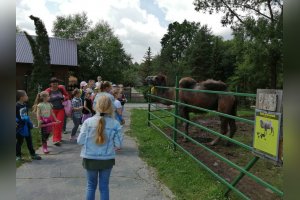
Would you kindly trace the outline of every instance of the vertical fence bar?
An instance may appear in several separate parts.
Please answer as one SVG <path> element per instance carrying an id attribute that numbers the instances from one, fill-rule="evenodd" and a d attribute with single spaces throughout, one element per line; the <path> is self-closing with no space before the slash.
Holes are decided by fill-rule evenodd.
<path id="1" fill-rule="evenodd" d="M 151 107 L 151 100 L 149 95 L 147 95 L 148 107 L 148 127 L 150 127 L 150 119 L 151 115 L 150 117 Z M 148 89 L 148 94 L 151 94 L 151 86 L 149 86 Z"/>
<path id="2" fill-rule="evenodd" d="M 259 159 L 259 157 L 255 156 L 245 167 L 244 169 L 248 171 L 250 170 Z M 233 181 L 231 185 L 234 187 L 236 186 L 238 182 L 242 179 L 245 174 L 242 171 L 237 178 Z M 231 190 L 231 188 L 228 188 L 224 195 L 226 198 Z"/>
<path id="3" fill-rule="evenodd" d="M 177 144 L 177 130 L 176 132 L 177 128 L 178 120 L 176 116 L 178 116 L 178 104 L 175 104 L 175 108 L 174 112 L 175 116 L 174 117 L 174 123 L 173 138 L 174 143 L 173 142 L 174 146 L 173 147 L 174 151 L 176 151 L 177 145 L 175 145 L 176 142 Z M 178 77 L 176 74 L 175 85 L 175 102 L 178 102 L 178 96 L 179 90 L 177 90 L 178 86 Z"/>

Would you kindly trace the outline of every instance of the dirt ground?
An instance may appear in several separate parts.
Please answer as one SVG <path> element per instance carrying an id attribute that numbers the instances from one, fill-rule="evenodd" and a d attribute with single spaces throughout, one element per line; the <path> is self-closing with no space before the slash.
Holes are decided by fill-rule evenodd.
<path id="1" fill-rule="evenodd" d="M 214 172 L 218 174 L 229 182 L 232 182 L 239 173 L 239 171 L 233 168 L 224 162 L 220 160 L 204 149 L 191 142 L 184 142 L 183 137 L 179 136 L 178 142 L 197 158 L 211 168 Z M 266 181 L 272 185 L 276 185 L 276 187 L 282 189 L 282 168 L 274 165 L 268 161 L 261 159 L 259 159 L 255 166 L 249 171 Z M 233 144 L 229 147 L 225 145 L 225 141 L 220 141 L 217 145 L 208 147 L 242 167 L 246 165 L 254 156 L 253 153 L 249 152 L 238 146 Z M 264 200 L 276 200 L 281 198 L 270 190 L 265 188 L 247 176 L 244 176 L 242 180 L 238 183 L 237 188 L 252 199 L 257 200 L 263 199 Z M 237 131 L 234 138 L 245 143 L 251 147 L 252 141 L 253 126 L 241 122 L 237 122 Z M 189 135 L 195 140 L 203 144 L 212 140 L 215 136 L 198 128 L 190 126 Z M 218 117 L 205 117 L 205 121 L 202 116 L 196 116 L 191 120 L 219 132 L 220 126 L 220 122 Z M 166 127 L 165 131 L 172 137 L 172 130 Z M 179 125 L 179 129 L 183 132 L 183 125 Z"/>

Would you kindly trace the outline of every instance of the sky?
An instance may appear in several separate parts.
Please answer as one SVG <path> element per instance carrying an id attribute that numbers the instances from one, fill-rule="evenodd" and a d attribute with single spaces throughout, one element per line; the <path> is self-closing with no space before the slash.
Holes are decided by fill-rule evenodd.
<path id="1" fill-rule="evenodd" d="M 45 24 L 49 36 L 53 36 L 52 29 L 53 23 L 57 16 L 86 12 L 88 17 L 94 24 L 102 20 L 106 21 L 112 28 L 122 43 L 126 52 L 132 57 L 133 62 L 141 63 L 146 52 L 149 46 L 151 48 L 153 55 L 159 54 L 161 48 L 160 41 L 163 35 L 167 33 L 168 25 L 176 21 L 181 23 L 185 20 L 198 22 L 202 25 L 207 24 L 211 29 L 213 34 L 221 36 L 225 39 L 232 39 L 230 27 L 222 27 L 221 22 L 221 14 L 215 14 L 211 15 L 198 12 L 194 10 L 193 0 L 83 0 L 16 0 L 16 25 L 30 34 L 35 35 L 35 28 L 33 22 L 28 16 L 33 15 L 39 17 Z"/>

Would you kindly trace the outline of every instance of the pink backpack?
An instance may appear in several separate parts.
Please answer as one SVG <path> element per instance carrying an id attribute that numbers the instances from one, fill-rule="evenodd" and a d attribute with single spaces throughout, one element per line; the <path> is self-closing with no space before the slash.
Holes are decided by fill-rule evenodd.
<path id="1" fill-rule="evenodd" d="M 67 100 L 62 103 L 64 106 L 65 113 L 67 117 L 71 117 L 72 111 L 72 105 L 70 100 Z"/>

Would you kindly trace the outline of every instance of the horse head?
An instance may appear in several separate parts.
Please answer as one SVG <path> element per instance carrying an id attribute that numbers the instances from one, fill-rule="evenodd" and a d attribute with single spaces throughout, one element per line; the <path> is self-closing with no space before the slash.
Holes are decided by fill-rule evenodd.
<path id="1" fill-rule="evenodd" d="M 153 84 L 155 76 L 147 76 L 144 81 L 147 85 L 155 85 Z"/>
<path id="2" fill-rule="evenodd" d="M 166 86 L 167 78 L 165 75 L 158 74 L 160 75 L 152 76 L 148 76 L 145 78 L 145 82 L 149 85 L 158 86 Z"/>

